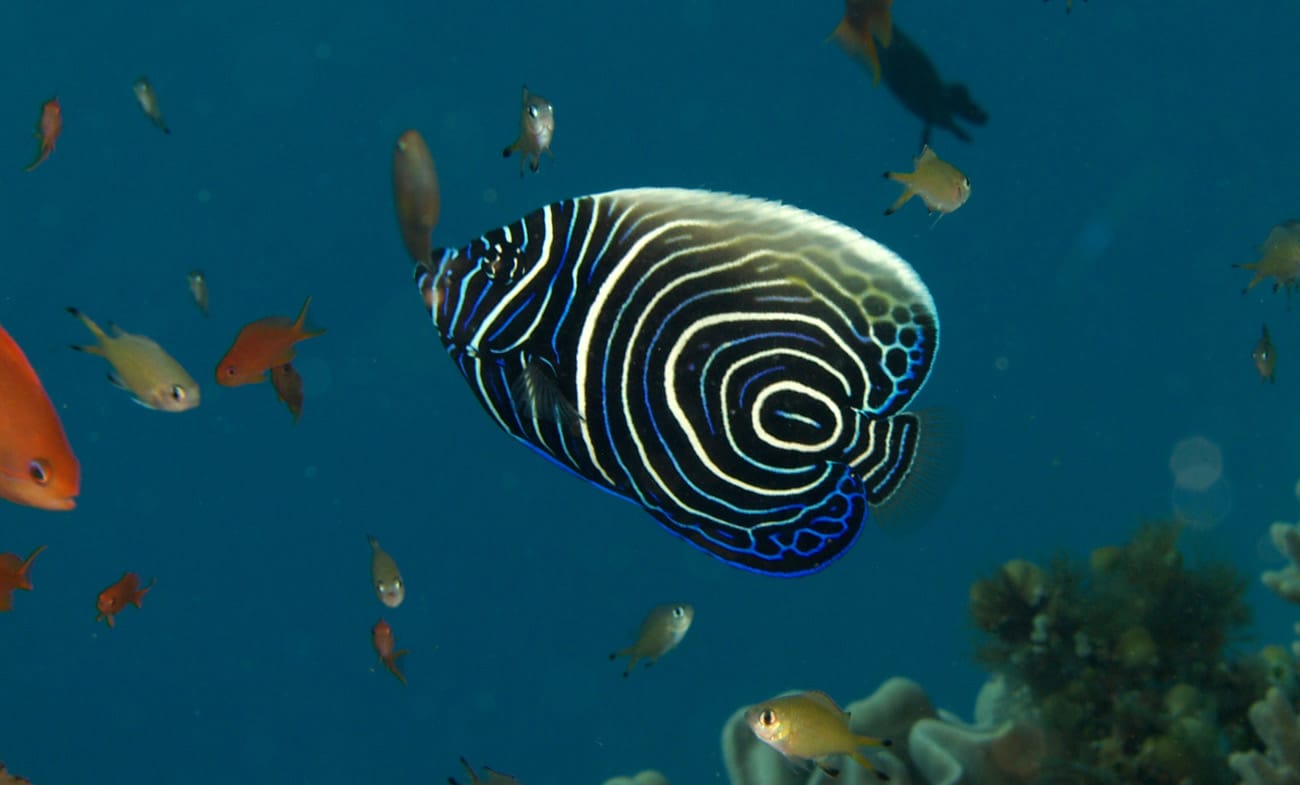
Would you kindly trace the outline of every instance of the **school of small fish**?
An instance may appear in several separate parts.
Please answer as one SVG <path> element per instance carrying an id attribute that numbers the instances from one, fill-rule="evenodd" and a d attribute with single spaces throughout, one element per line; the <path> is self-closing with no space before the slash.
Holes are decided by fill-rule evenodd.
<path id="1" fill-rule="evenodd" d="M 943 128 L 964 142 L 971 139 L 956 118 L 982 126 L 988 118 L 962 85 L 944 81 L 919 45 L 893 25 L 890 0 L 845 0 L 845 13 L 830 35 L 846 52 L 869 70 L 874 85 L 883 80 L 902 104 L 924 122 L 920 149 L 909 171 L 885 171 L 884 178 L 902 185 L 903 192 L 883 213 L 890 216 L 914 197 L 939 216 L 957 211 L 971 196 L 971 181 L 959 168 L 938 156 L 930 144 L 931 128 Z M 81 485 L 81 469 L 55 409 L 26 355 L 8 331 L 0 326 L 0 498 L 40 510 L 74 510 Z M 858 735 L 849 728 L 849 717 L 828 694 L 814 690 L 783 694 L 751 705 L 743 717 L 755 736 L 794 763 L 814 765 L 833 778 L 840 773 L 837 757 L 852 761 L 883 780 L 888 778 L 863 752 L 863 748 L 890 746 L 891 740 Z M 108 380 L 140 405 L 159 412 L 182 413 L 201 405 L 200 384 L 157 341 L 106 322 L 107 331 L 78 308 L 67 307 L 95 341 L 72 349 L 103 358 L 109 365 Z M 268 381 L 297 424 L 304 408 L 304 381 L 293 365 L 297 343 L 326 334 L 306 324 L 312 297 L 307 295 L 296 317 L 270 316 L 246 322 L 214 369 L 218 385 L 235 387 Z M 409 258 L 419 264 L 434 252 L 431 237 L 440 217 L 441 199 L 433 157 L 419 131 L 406 130 L 392 148 L 392 189 L 400 239 Z M 696 618 L 693 605 L 679 602 L 652 606 L 643 618 L 632 643 L 609 654 L 609 659 L 628 658 L 622 675 L 627 678 L 639 661 L 648 668 L 681 644 Z M 1259 260 L 1232 265 L 1253 272 L 1242 293 L 1272 278 L 1272 291 L 1283 290 L 1288 300 L 1300 281 L 1300 219 L 1272 226 L 1259 250 Z M 539 172 L 542 154 L 554 158 L 551 148 L 556 126 L 552 102 L 523 86 L 517 137 L 501 151 L 504 158 L 519 154 L 519 174 Z M 130 606 L 141 609 L 156 580 L 143 583 L 138 573 L 128 571 L 97 594 L 95 621 L 116 629 L 118 616 Z M 398 611 L 407 593 L 397 561 L 369 534 L 371 589 L 386 611 Z M 13 611 L 16 591 L 33 592 L 32 567 L 48 547 L 42 544 L 25 556 L 0 552 L 0 612 Z M 49 161 L 63 132 L 63 109 L 57 96 L 41 104 L 35 134 L 39 149 L 22 171 L 32 172 Z M 533 404 L 538 418 L 581 420 L 577 412 L 548 411 L 568 403 L 546 395 L 546 368 L 528 366 L 518 382 L 529 387 L 521 397 Z M 371 642 L 379 663 L 402 685 L 408 684 L 400 663 L 411 651 L 398 648 L 393 627 L 382 617 L 371 628 Z M 172 135 L 151 81 L 142 75 L 131 86 L 142 113 L 163 134 Z M 1262 382 L 1274 383 L 1277 353 L 1266 324 L 1249 355 Z M 193 304 L 205 318 L 209 316 L 209 282 L 204 272 L 194 268 L 185 278 Z M 483 778 L 461 757 L 470 785 L 518 785 L 518 779 L 483 766 Z M 27 783 L 0 764 L 0 782 Z M 1065 13 L 1072 12 L 1073 0 L 1065 0 Z"/>

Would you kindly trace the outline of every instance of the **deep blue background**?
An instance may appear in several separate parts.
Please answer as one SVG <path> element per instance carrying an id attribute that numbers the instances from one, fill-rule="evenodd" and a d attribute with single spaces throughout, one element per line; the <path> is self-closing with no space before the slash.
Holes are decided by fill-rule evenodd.
<path id="1" fill-rule="evenodd" d="M 847 703 L 896 673 L 921 680 L 941 704 L 967 716 L 980 681 L 965 604 L 970 581 L 1009 558 L 1088 549 L 1127 538 L 1138 520 L 1170 511 L 1169 451 L 1179 438 L 1201 432 L 1222 445 L 1234 507 L 1217 528 L 1188 536 L 1188 552 L 1229 556 L 1250 574 L 1261 642 L 1286 642 L 1295 610 L 1257 586 L 1261 540 L 1271 520 L 1296 518 L 1300 314 L 1228 264 L 1252 260 L 1272 224 L 1297 216 L 1295 2 L 1134 1 L 1048 2 L 896 2 L 895 19 L 992 114 L 969 146 L 938 131 L 934 146 L 974 181 L 970 203 L 934 226 L 918 203 L 884 219 L 898 191 L 879 172 L 909 167 L 920 126 L 827 38 L 843 9 L 838 2 L 643 0 L 558 3 L 6 2 L 0 12 L 0 243 L 0 321 L 26 349 L 60 411 L 85 473 L 80 507 L 66 516 L 4 505 L 0 552 L 49 545 L 0 630 L 0 759 L 38 783 L 418 783 L 458 774 L 457 755 L 518 775 L 527 785 L 592 782 L 653 765 L 681 784 L 720 780 L 719 727 L 733 709 L 791 687 L 819 687 Z M 960 413 L 967 433 L 960 477 L 931 525 L 900 536 L 869 530 L 844 560 L 813 578 L 784 582 L 732 570 L 665 534 L 642 511 L 561 474 L 493 428 L 443 355 L 416 293 L 393 220 L 388 156 L 406 127 L 422 131 L 437 160 L 445 208 L 434 240 L 454 245 L 557 198 L 645 184 L 702 187 L 781 199 L 844 221 L 903 254 L 931 286 L 944 324 L 943 348 L 920 403 Z M 87 338 L 65 305 L 160 339 L 204 385 L 202 408 L 177 417 L 141 409 L 103 382 L 104 363 L 65 349 Z M 218 389 L 211 371 L 242 323 L 271 314 L 293 315 L 308 293 L 324 336 L 299 347 L 308 400 L 298 428 L 267 388 Z M 624 681 L 605 654 L 627 643 L 648 606 L 673 599 L 696 603 L 696 625 L 678 652 Z M 555 158 L 524 180 L 499 150 L 515 136 L 521 82 L 556 105 Z M 159 583 L 112 631 L 93 623 L 95 594 L 129 568 Z M 368 531 L 398 559 L 411 589 L 405 605 L 389 613 L 368 590 Z M 383 610 L 409 655 L 407 689 L 375 666 L 368 631 Z M 58 94 L 66 129 L 50 161 L 25 175 L 39 103 Z M 1248 355 L 1266 319 L 1280 355 L 1277 386 L 1261 386 Z M 174 135 L 160 135 L 134 105 L 131 81 L 151 77 Z M 193 266 L 209 273 L 213 316 L 204 321 L 189 301 L 183 276 Z"/>

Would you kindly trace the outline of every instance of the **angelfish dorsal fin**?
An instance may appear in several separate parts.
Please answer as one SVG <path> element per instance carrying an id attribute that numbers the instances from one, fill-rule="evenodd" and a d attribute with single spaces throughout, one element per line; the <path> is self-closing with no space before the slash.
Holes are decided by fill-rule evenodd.
<path id="1" fill-rule="evenodd" d="M 545 422 L 554 422 L 566 428 L 575 428 L 584 420 L 576 406 L 564 395 L 554 371 L 545 363 L 535 358 L 529 358 L 519 376 L 511 383 L 511 393 L 518 411 L 523 415 Z"/>

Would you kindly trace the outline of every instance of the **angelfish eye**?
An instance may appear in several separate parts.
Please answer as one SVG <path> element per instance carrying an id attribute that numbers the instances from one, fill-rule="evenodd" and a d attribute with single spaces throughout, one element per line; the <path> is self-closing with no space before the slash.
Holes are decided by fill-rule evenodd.
<path id="1" fill-rule="evenodd" d="M 50 480 L 50 468 L 47 462 L 43 459 L 37 458 L 30 461 L 28 465 L 28 470 L 30 478 L 37 484 L 43 486 L 47 484 Z"/>

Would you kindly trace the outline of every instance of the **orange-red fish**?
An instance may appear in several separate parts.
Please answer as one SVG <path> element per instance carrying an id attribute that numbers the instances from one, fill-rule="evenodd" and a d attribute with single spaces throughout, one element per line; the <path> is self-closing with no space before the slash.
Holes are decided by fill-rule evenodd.
<path id="1" fill-rule="evenodd" d="M 381 661 L 388 669 L 403 685 L 407 684 L 406 678 L 398 667 L 397 660 L 410 652 L 405 649 L 394 651 L 395 639 L 391 626 L 381 618 L 372 629 L 372 644 Z"/>
<path id="2" fill-rule="evenodd" d="M 286 363 L 285 365 L 272 367 L 270 373 L 272 385 L 280 401 L 284 403 L 291 413 L 295 424 L 299 421 L 303 406 L 304 396 L 302 379 L 292 364 Z"/>
<path id="3" fill-rule="evenodd" d="M 890 7 L 893 0 L 846 0 L 844 16 L 832 34 L 835 39 L 846 52 L 867 62 L 873 74 L 873 83 L 879 84 L 882 73 L 879 55 L 874 40 L 879 39 L 881 46 L 888 48 L 892 41 L 892 21 Z"/>
<path id="4" fill-rule="evenodd" d="M 97 604 L 98 614 L 95 621 L 104 620 L 110 628 L 115 626 L 114 616 L 131 604 L 141 609 L 143 596 L 153 587 L 157 579 L 151 579 L 148 585 L 141 588 L 139 575 L 128 571 L 118 581 L 101 592 L 98 597 Z"/>
<path id="5" fill-rule="evenodd" d="M 46 549 L 47 545 L 40 545 L 25 560 L 21 560 L 16 554 L 10 553 L 0 554 L 0 612 L 10 611 L 12 607 L 12 593 L 19 589 L 29 591 L 33 588 L 28 575 L 28 571 L 32 563 L 38 555 Z"/>
<path id="6" fill-rule="evenodd" d="M 9 334 L 0 326 L 0 497 L 16 503 L 47 510 L 72 510 L 79 492 L 80 470 L 56 411 L 22 350 Z"/>
<path id="7" fill-rule="evenodd" d="M 309 330 L 304 326 L 311 299 L 308 295 L 297 318 L 292 322 L 286 317 L 274 316 L 261 319 L 248 324 L 238 333 L 234 343 L 219 363 L 216 372 L 217 382 L 223 386 L 232 387 L 265 381 L 267 372 L 276 367 L 288 364 L 296 356 L 294 345 L 298 342 L 324 334 L 325 330 Z"/>
<path id="8" fill-rule="evenodd" d="M 0 764 L 0 785 L 31 785 L 31 781 L 24 777 L 15 775 L 9 772 L 6 768 L 2 761 Z"/>
<path id="9" fill-rule="evenodd" d="M 433 159 L 424 140 L 417 130 L 407 130 L 399 137 L 393 150 L 392 173 L 395 206 L 402 240 L 412 260 L 418 263 L 430 261 L 432 249 L 431 235 L 440 214 L 440 194 Z"/>
<path id="10" fill-rule="evenodd" d="M 62 131 L 63 124 L 60 104 L 56 96 L 43 104 L 35 135 L 40 142 L 40 146 L 37 156 L 23 171 L 30 172 L 46 160 L 55 148 L 55 144 Z"/>

